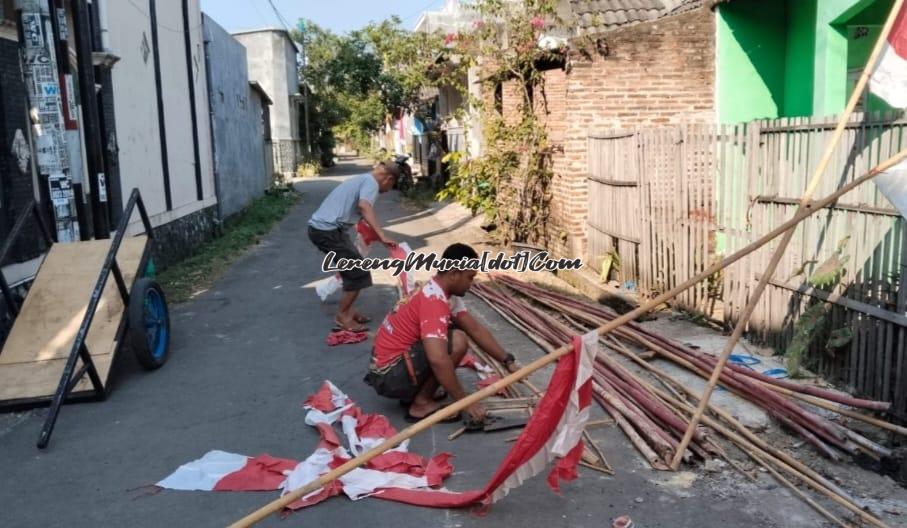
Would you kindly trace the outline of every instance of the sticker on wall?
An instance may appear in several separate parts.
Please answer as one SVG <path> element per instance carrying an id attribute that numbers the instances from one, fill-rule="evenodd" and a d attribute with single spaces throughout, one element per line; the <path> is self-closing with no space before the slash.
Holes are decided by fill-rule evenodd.
<path id="1" fill-rule="evenodd" d="M 21 173 L 25 174 L 28 170 L 28 166 L 31 155 L 28 143 L 21 128 L 15 131 L 13 142 L 11 146 L 11 152 L 15 158 L 18 167 Z"/>
<path id="2" fill-rule="evenodd" d="M 65 9 L 59 8 L 55 11 L 57 12 L 57 16 L 59 32 L 59 36 L 60 40 L 64 41 L 68 41 L 68 26 L 65 13 Z"/>
<path id="3" fill-rule="evenodd" d="M 44 46 L 44 41 L 41 20 L 41 15 L 38 13 L 23 13 L 21 17 L 22 22 L 23 40 L 26 48 L 40 48 Z"/>
<path id="4" fill-rule="evenodd" d="M 106 177 L 103 172 L 98 172 L 98 196 L 100 202 L 107 202 L 107 198 Z"/>

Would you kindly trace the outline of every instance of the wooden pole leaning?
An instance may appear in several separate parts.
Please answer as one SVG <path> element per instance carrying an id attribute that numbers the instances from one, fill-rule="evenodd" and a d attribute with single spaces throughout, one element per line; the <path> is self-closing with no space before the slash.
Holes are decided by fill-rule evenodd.
<path id="1" fill-rule="evenodd" d="M 569 353 L 573 348 L 568 343 L 486 387 L 432 414 L 400 432 L 368 451 L 352 459 L 308 484 L 269 503 L 232 524 L 230 528 L 244 528 L 254 525 L 273 513 L 278 512 L 293 502 L 321 488 L 379 455 L 451 416 L 461 412 L 471 405 L 498 392 Z M 652 310 L 720 270 L 740 260 L 790 229 L 809 216 L 834 203 L 843 195 L 907 158 L 907 148 L 867 173 L 844 186 L 825 198 L 808 204 L 799 210 L 794 217 L 735 253 L 712 265 L 697 275 L 639 307 L 597 328 L 598 335 L 604 335 Z"/>
<path id="2" fill-rule="evenodd" d="M 671 465 L 671 469 L 677 470 L 682 460 L 682 455 L 691 441 L 703 413 L 707 408 L 710 397 L 731 354 L 745 330 L 749 320 L 760 300 L 761 296 L 776 270 L 785 251 L 793 237 L 795 229 L 790 229 L 780 241 L 758 283 L 754 289 L 718 359 L 698 406 L 680 443 Z M 800 210 L 808 204 L 829 164 L 849 120 L 869 80 L 899 11 L 904 4 L 904 0 L 896 0 L 861 76 L 839 121 L 831 139 L 811 178 L 801 198 L 799 205 Z"/>

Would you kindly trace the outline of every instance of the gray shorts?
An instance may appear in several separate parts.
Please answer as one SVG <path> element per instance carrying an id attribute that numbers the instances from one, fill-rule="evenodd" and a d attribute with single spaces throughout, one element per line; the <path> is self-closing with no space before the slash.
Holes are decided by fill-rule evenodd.
<path id="1" fill-rule="evenodd" d="M 359 259 L 363 258 L 347 234 L 344 229 L 321 230 L 308 226 L 308 236 L 315 246 L 325 254 L 332 251 L 336 253 L 336 258 Z M 344 291 L 355 291 L 367 288 L 373 284 L 370 272 L 362 269 L 355 269 L 339 272 L 342 279 Z"/>
<path id="2" fill-rule="evenodd" d="M 370 367 L 364 381 L 373 387 L 378 394 L 385 397 L 409 401 L 413 399 L 432 373 L 423 344 L 420 340 L 413 344 L 409 351 L 391 364 L 380 369 Z M 448 355 L 452 353 L 453 334 L 454 327 L 452 324 L 448 329 L 448 343 L 447 347 Z M 405 360 L 408 354 L 410 361 Z"/>

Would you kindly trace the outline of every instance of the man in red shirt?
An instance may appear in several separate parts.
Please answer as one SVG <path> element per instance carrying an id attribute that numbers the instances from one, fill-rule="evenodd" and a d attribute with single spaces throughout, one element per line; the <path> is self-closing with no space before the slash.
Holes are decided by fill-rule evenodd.
<path id="1" fill-rule="evenodd" d="M 519 369 L 512 354 L 506 353 L 490 332 L 467 311 L 462 299 L 472 284 L 476 270 L 452 270 L 440 272 L 406 299 L 401 299 L 381 324 L 376 335 L 369 371 L 365 379 L 382 396 L 398 399 L 408 404 L 407 421 L 415 422 L 438 410 L 442 406 L 433 398 L 440 384 L 455 401 L 467 396 L 454 370 L 466 354 L 469 337 L 484 351 L 511 371 Z M 467 245 L 458 243 L 448 246 L 441 258 L 455 260 L 478 258 L 476 252 Z M 484 407 L 477 403 L 467 408 L 468 418 L 474 422 L 483 422 L 486 413 Z M 456 416 L 447 421 L 458 421 Z"/>

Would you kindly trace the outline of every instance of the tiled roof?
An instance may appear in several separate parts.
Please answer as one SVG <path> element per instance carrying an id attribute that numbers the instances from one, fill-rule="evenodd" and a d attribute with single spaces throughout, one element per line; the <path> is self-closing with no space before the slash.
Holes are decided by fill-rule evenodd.
<path id="1" fill-rule="evenodd" d="M 606 32 L 630 24 L 652 20 L 662 17 L 687 11 L 702 4 L 702 0 L 570 0 L 570 4 L 576 20 L 577 30 L 580 34 L 597 33 Z"/>

